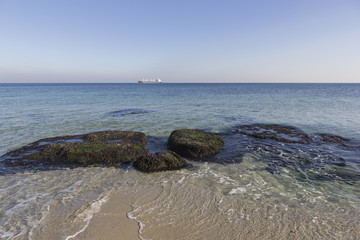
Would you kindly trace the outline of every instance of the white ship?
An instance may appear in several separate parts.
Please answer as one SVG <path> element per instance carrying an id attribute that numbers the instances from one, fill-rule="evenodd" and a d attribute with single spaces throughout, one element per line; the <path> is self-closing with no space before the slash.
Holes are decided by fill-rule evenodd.
<path id="1" fill-rule="evenodd" d="M 157 79 L 144 79 L 140 81 L 138 81 L 138 83 L 143 84 L 155 84 L 162 83 L 162 82 L 159 78 Z"/>

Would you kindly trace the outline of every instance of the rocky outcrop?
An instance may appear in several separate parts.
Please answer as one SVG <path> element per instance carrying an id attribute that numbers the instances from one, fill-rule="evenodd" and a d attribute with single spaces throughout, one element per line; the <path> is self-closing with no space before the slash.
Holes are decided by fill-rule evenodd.
<path id="1" fill-rule="evenodd" d="M 329 143 L 342 143 L 350 140 L 348 139 L 340 136 L 329 134 L 322 133 L 318 134 L 322 137 L 322 141 Z"/>
<path id="2" fill-rule="evenodd" d="M 35 160 L 52 164 L 58 163 L 71 164 L 94 165 L 92 164 L 109 165 L 114 165 L 124 163 L 128 163 L 136 160 L 140 157 L 147 154 L 148 151 L 145 145 L 139 143 L 135 144 L 127 142 L 116 142 L 112 143 L 63 143 L 47 146 L 44 150 L 22 157 L 25 159 Z"/>
<path id="3" fill-rule="evenodd" d="M 339 136 L 325 133 L 319 133 L 308 135 L 295 127 L 272 124 L 255 124 L 236 127 L 239 131 L 217 135 L 200 130 L 192 129 L 182 129 L 173 131 L 168 140 L 168 148 L 173 151 L 166 151 L 150 154 L 147 145 L 147 137 L 144 133 L 132 131 L 108 131 L 94 132 L 82 135 L 62 136 L 42 139 L 10 152 L 0 157 L 1 168 L 0 174 L 12 171 L 21 171 L 26 168 L 47 170 L 56 168 L 94 165 L 107 166 L 118 166 L 125 163 L 134 163 L 135 168 L 144 172 L 152 172 L 181 169 L 189 165 L 183 157 L 202 159 L 207 162 L 228 163 L 241 163 L 249 153 L 264 163 L 264 170 L 274 174 L 280 173 L 286 168 L 291 170 L 299 179 L 344 181 L 349 184 L 357 184 L 360 178 L 359 170 L 354 168 L 353 162 L 354 156 L 358 156 L 360 151 L 359 142 Z M 10 169 L 2 165 L 4 163 L 10 165 Z M 25 165 L 27 167 L 12 167 Z"/>
<path id="4" fill-rule="evenodd" d="M 102 142 L 118 142 L 125 141 L 133 143 L 140 143 L 144 145 L 146 145 L 147 141 L 147 137 L 144 133 L 140 132 L 130 131 L 101 131 L 99 132 L 93 132 L 88 134 L 82 135 L 82 138 L 87 142 L 99 143 Z"/>
<path id="5" fill-rule="evenodd" d="M 174 152 L 168 150 L 166 151 L 158 152 L 154 154 L 149 154 L 141 157 L 137 160 L 134 163 L 134 167 L 144 172 L 153 172 L 171 170 L 176 170 L 188 166 L 188 162 L 180 156 Z"/>
<path id="6" fill-rule="evenodd" d="M 140 132 L 122 131 L 102 131 L 82 135 L 78 135 L 58 137 L 42 139 L 14 151 L 8 153 L 3 156 L 7 164 L 16 165 L 41 164 L 74 164 L 91 165 L 95 164 L 106 165 L 113 165 L 135 161 L 140 157 L 148 154 L 147 142 L 147 138 L 145 134 Z"/>
<path id="7" fill-rule="evenodd" d="M 224 140 L 212 133 L 205 132 L 205 131 L 194 129 L 179 129 L 181 130 L 176 130 L 172 132 L 168 140 L 168 149 L 169 149 L 184 157 L 199 159 L 205 158 L 218 153 L 221 148 L 224 144 Z"/>
<path id="8" fill-rule="evenodd" d="M 273 139 L 280 142 L 291 143 L 298 143 L 307 144 L 311 142 L 311 138 L 306 134 L 300 130 L 294 127 L 290 126 L 286 126 L 271 124 L 253 124 L 251 125 L 244 125 L 238 127 L 240 133 L 258 138 L 265 139 Z"/>

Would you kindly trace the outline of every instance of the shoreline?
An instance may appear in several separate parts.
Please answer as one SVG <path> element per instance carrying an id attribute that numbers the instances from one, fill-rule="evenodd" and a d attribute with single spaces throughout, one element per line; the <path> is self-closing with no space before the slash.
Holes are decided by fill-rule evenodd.
<path id="1" fill-rule="evenodd" d="M 78 225 L 77 231 L 73 226 L 81 212 L 70 223 L 57 216 L 50 217 L 58 221 L 47 224 L 47 228 L 34 235 L 32 239 L 64 239 L 63 231 L 68 232 L 67 239 L 82 240 L 89 239 L 94 240 L 107 239 L 111 240 L 156 239 L 215 239 L 257 239 L 261 237 L 265 239 L 311 239 L 315 237 L 319 239 L 355 239 L 360 233 L 360 228 L 357 224 L 356 220 L 360 213 L 358 209 L 336 205 L 329 206 L 320 203 L 314 208 L 299 205 L 293 206 L 265 202 L 261 204 L 230 196 L 223 195 L 190 183 L 182 178 L 168 181 L 158 185 L 133 186 L 123 190 L 114 190 L 108 195 L 108 200 L 100 206 L 99 211 L 93 214 L 86 228 L 82 231 L 83 225 Z M 71 238 L 76 232 L 81 232 Z"/>
<path id="2" fill-rule="evenodd" d="M 321 239 L 355 239 L 360 233 L 360 227 L 355 222 L 360 213 L 357 209 L 346 208 L 330 209 L 330 207 L 318 208 L 314 210 L 304 206 L 289 206 L 280 204 L 267 204 L 263 206 L 229 196 L 223 196 L 189 183 L 183 182 L 184 178 L 173 182 L 168 182 L 160 186 L 154 186 L 140 187 L 136 193 L 133 189 L 126 191 L 116 192 L 110 195 L 109 201 L 104 204 L 99 212 L 95 214 L 86 230 L 75 239 L 92 239 L 96 240 L 105 239 L 113 240 L 124 239 L 128 240 L 137 239 L 162 239 L 166 240 L 187 239 L 257 239 L 261 237 L 265 239 L 310 239 L 314 237 Z"/>
<path id="3" fill-rule="evenodd" d="M 60 205 L 53 210 L 45 219 L 42 227 L 34 230 L 31 239 L 78 240 L 89 240 L 87 239 L 98 240 L 102 239 L 113 240 L 123 239 L 130 240 L 140 240 L 139 233 L 139 224 L 134 220 L 129 218 L 127 214 L 132 211 L 131 202 L 134 200 L 122 191 L 112 191 L 110 194 L 106 195 L 99 200 L 90 202 L 88 205 L 97 205 L 96 207 L 83 209 L 83 206 L 71 213 L 66 212 L 64 205 Z"/>
<path id="4" fill-rule="evenodd" d="M 136 240 L 140 240 L 138 232 L 139 231 L 139 227 L 138 223 L 134 220 L 126 216 L 132 209 L 129 199 L 126 199 L 126 195 L 125 195 L 120 192 L 114 193 L 109 196 L 109 200 L 101 206 L 100 212 L 94 214 L 89 223 L 86 229 L 74 238 L 69 239 L 95 239 L 93 240 L 99 239 L 116 240 L 121 239 Z"/>

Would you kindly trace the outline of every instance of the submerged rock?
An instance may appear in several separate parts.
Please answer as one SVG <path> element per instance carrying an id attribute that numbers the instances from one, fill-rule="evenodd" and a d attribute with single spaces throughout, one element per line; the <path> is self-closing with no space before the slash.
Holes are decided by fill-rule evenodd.
<path id="1" fill-rule="evenodd" d="M 358 184 L 360 179 L 360 173 L 358 167 L 358 157 L 360 153 L 360 143 L 343 137 L 329 134 L 312 134 L 311 137 L 307 135 L 297 128 L 293 127 L 274 125 L 255 124 L 237 127 L 240 133 L 235 132 L 224 136 L 226 143 L 223 150 L 216 157 L 236 162 L 241 162 L 243 157 L 249 156 L 267 165 L 259 169 L 275 174 L 290 175 L 301 181 L 330 181 L 332 180 L 341 181 L 348 184 Z"/>
<path id="2" fill-rule="evenodd" d="M 154 112 L 155 111 L 151 111 L 142 109 L 121 109 L 123 110 L 112 111 L 107 113 L 107 115 L 112 116 L 120 116 L 134 114 L 142 114 Z"/>
<path id="3" fill-rule="evenodd" d="M 320 134 L 318 134 L 322 137 L 322 141 L 330 143 L 342 143 L 350 140 L 343 137 L 335 135 L 322 133 Z"/>
<path id="4" fill-rule="evenodd" d="M 201 130 L 193 129 L 179 129 L 181 130 L 176 130 L 172 132 L 168 140 L 168 149 L 169 149 L 184 157 L 196 158 L 198 159 L 205 158 L 214 154 L 218 153 L 221 148 L 224 144 L 224 140 L 214 134 L 206 132 Z"/>
<path id="5" fill-rule="evenodd" d="M 135 160 L 144 155 L 148 154 L 147 142 L 147 138 L 145 134 L 140 132 L 122 131 L 103 131 L 80 135 L 57 137 L 42 139 L 27 145 L 21 148 L 8 153 L 1 157 L 7 164 L 14 165 L 45 164 L 81 164 L 85 165 L 98 164 L 111 165 L 130 162 Z"/>
<path id="6" fill-rule="evenodd" d="M 141 157 L 137 160 L 134 163 L 134 167 L 142 171 L 147 172 L 153 172 L 171 170 L 175 170 L 186 167 L 188 166 L 188 162 L 180 156 L 174 152 L 168 150 L 166 151 L 158 152 L 154 154 L 149 154 Z"/>
<path id="7" fill-rule="evenodd" d="M 286 126 L 271 124 L 253 124 L 251 125 L 244 125 L 238 127 L 240 133 L 258 138 L 265 139 L 273 139 L 280 142 L 291 143 L 300 143 L 307 144 L 311 142 L 311 138 L 306 134 L 300 130 L 294 127 L 290 126 Z"/>

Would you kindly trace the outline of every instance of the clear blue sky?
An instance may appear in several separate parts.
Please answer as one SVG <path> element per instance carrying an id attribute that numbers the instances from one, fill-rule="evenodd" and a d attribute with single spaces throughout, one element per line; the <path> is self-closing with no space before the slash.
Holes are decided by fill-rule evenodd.
<path id="1" fill-rule="evenodd" d="M 223 0 L 132 0 L 128 1 L 88 0 L 0 0 L 0 82 L 135 82 L 143 78 L 154 78 L 159 77 L 166 82 L 360 82 L 360 0 L 331 0 L 300 0 L 296 1 L 244 0 L 231 1 Z"/>

